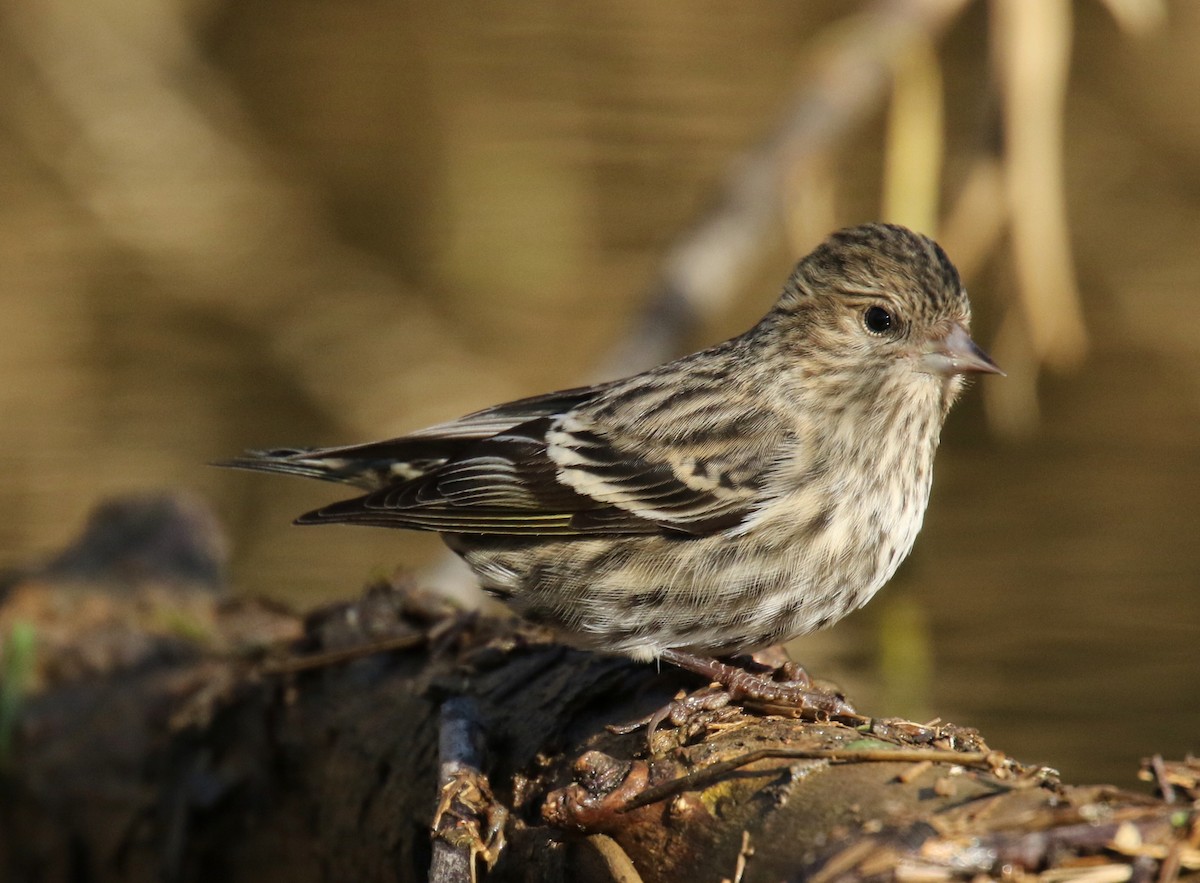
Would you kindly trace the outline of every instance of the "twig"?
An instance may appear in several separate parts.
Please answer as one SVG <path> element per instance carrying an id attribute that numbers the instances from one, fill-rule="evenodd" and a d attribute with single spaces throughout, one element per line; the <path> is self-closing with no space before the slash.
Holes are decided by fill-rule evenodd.
<path id="1" fill-rule="evenodd" d="M 1149 760 L 1149 765 L 1162 798 L 1166 803 L 1171 804 L 1176 802 L 1177 796 L 1174 788 L 1170 781 L 1168 772 L 1161 754 L 1156 754 Z"/>
<path id="2" fill-rule="evenodd" d="M 742 836 L 742 840 L 736 861 L 734 875 L 730 883 L 742 883 L 748 864 L 749 859 L 754 853 L 749 831 L 743 829 Z"/>
<path id="3" fill-rule="evenodd" d="M 732 759 L 715 763 L 678 778 L 648 788 L 639 794 L 622 808 L 623 812 L 651 804 L 685 791 L 702 789 L 718 781 L 724 776 L 745 766 L 766 759 L 799 759 L 826 760 L 832 762 L 908 762 L 916 763 L 935 762 L 970 766 L 989 765 L 990 752 L 968 752 L 934 749 L 811 749 L 765 748 L 744 754 Z M 761 770 L 762 775 L 775 775 L 779 769 Z"/>
<path id="4" fill-rule="evenodd" d="M 429 879 L 433 883 L 462 883 L 475 880 L 474 855 L 464 843 L 452 843 L 447 837 L 437 836 L 440 821 L 447 809 L 449 789 L 456 777 L 465 769 L 477 770 L 482 762 L 478 747 L 479 731 L 475 718 L 476 710 L 473 700 L 463 697 L 454 697 L 442 704 L 439 737 L 439 786 L 443 796 L 434 823 L 435 833 Z"/>
<path id="5" fill-rule="evenodd" d="M 439 733 L 439 769 L 440 799 L 432 824 L 433 850 L 429 877 L 430 883 L 476 883 L 476 859 L 482 858 L 487 868 L 493 866 L 504 846 L 504 829 L 508 812 L 495 800 L 483 771 L 483 733 L 475 700 L 465 697 L 454 697 L 442 703 Z"/>
<path id="6" fill-rule="evenodd" d="M 264 663 L 259 669 L 259 673 L 266 676 L 290 674 L 327 667 L 381 653 L 418 647 L 426 643 L 427 637 L 423 634 L 407 634 L 384 639 L 367 644 L 347 648 L 288 658 Z"/>

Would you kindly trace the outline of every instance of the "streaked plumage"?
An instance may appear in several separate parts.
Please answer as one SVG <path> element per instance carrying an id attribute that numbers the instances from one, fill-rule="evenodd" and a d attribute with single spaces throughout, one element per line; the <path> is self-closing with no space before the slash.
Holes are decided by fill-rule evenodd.
<path id="1" fill-rule="evenodd" d="M 580 645 L 651 659 L 671 648 L 709 656 L 754 650 L 825 626 L 866 602 L 890 577 L 912 547 L 928 501 L 934 456 L 943 420 L 960 389 L 964 372 L 998 370 L 970 339 L 968 300 L 952 263 L 933 241 L 898 226 L 870 225 L 837 232 L 797 265 L 775 306 L 754 328 L 731 340 L 623 380 L 502 404 L 401 438 L 354 447 L 256 452 L 226 465 L 304 475 L 358 486 L 368 493 L 303 515 L 301 524 L 348 523 L 438 531 L 478 575 L 484 587 L 531 621 L 547 624 Z"/>

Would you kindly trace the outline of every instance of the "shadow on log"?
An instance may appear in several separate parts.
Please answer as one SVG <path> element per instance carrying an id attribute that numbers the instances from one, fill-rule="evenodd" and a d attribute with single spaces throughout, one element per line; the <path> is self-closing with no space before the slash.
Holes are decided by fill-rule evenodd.
<path id="1" fill-rule="evenodd" d="M 940 880 L 1039 875 L 1046 880 L 1167 880 L 1196 874 L 1200 864 L 1197 763 L 1153 766 L 1163 799 L 1102 786 L 1065 786 L 1047 769 L 1026 767 L 987 747 L 976 731 L 893 720 L 805 721 L 722 707 L 666 720 L 648 741 L 645 727 L 617 733 L 610 725 L 638 720 L 700 683 L 680 672 L 569 649 L 522 623 L 459 613 L 433 597 L 391 584 L 372 587 L 356 602 L 324 609 L 306 619 L 261 604 L 222 602 L 213 591 L 144 585 L 117 591 L 29 576 L 9 587 L 0 610 L 0 634 L 6 635 L 6 704 L 20 709 L 8 719 L 0 801 L 0 878 L 11 881 L 380 881 L 429 879 L 509 881 Z M 42 644 L 34 665 L 21 667 L 13 635 L 24 627 Z"/>

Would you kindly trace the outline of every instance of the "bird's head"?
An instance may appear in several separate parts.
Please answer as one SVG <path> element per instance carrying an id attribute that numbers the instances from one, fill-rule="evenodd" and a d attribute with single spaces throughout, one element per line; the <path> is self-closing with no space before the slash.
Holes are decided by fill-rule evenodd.
<path id="1" fill-rule="evenodd" d="M 1003 373 L 969 335 L 970 304 L 955 267 L 934 240 L 896 225 L 870 224 L 836 232 L 800 262 L 789 279 L 779 303 L 768 318 L 784 346 L 795 349 L 799 364 L 813 367 L 813 372 L 843 381 L 872 399 L 871 390 L 895 389 L 895 385 L 938 392 L 948 408 L 967 373 Z"/>

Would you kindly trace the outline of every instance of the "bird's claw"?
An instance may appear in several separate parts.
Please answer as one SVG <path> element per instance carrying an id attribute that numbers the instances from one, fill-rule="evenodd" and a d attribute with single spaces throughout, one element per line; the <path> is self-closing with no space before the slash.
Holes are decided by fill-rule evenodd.
<path id="1" fill-rule="evenodd" d="M 607 729 L 612 733 L 623 735 L 645 728 L 647 732 L 647 743 L 651 744 L 656 731 L 665 721 L 676 727 L 683 727 L 693 723 L 703 713 L 716 711 L 729 705 L 732 700 L 731 693 L 722 687 L 711 685 L 689 694 L 681 694 L 668 703 L 649 715 L 623 724 L 608 725 Z"/>

